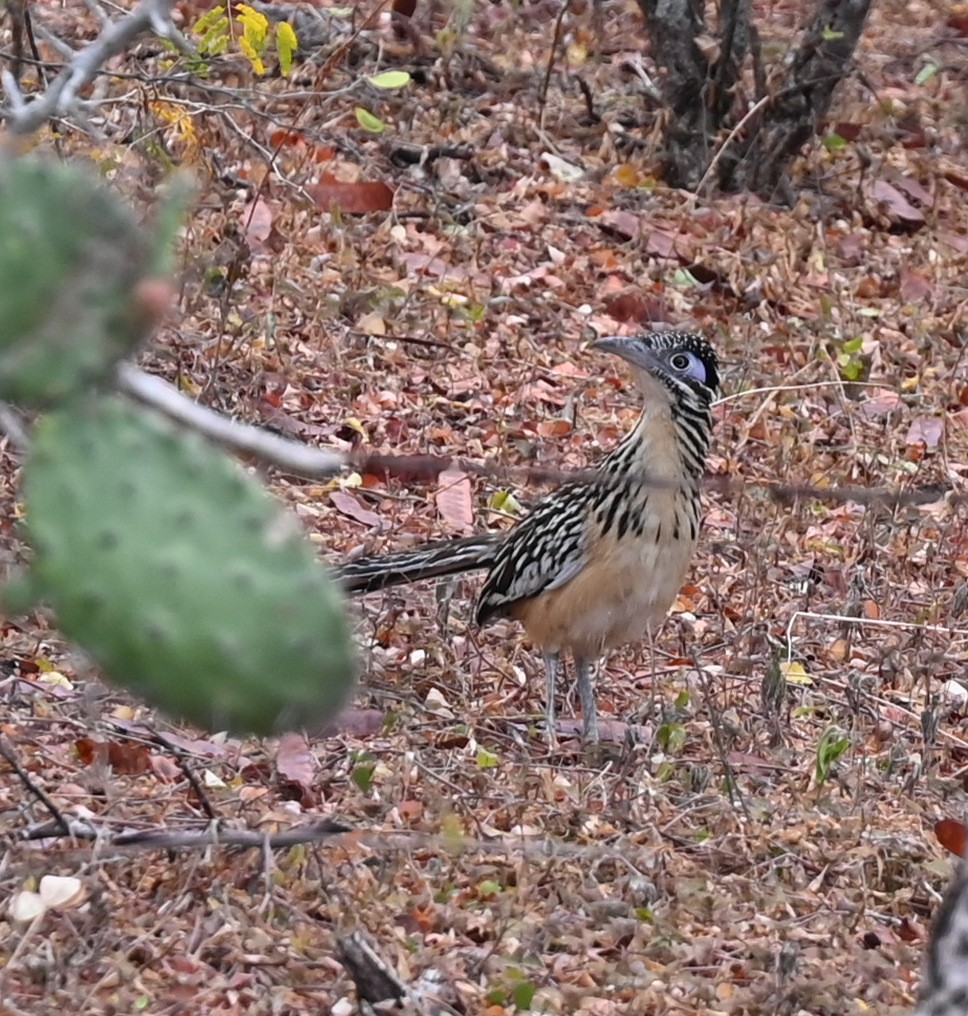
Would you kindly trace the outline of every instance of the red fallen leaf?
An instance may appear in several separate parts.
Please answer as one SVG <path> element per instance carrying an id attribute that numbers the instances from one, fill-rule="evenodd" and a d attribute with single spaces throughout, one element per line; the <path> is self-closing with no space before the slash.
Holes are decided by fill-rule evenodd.
<path id="1" fill-rule="evenodd" d="M 942 439 L 944 427 L 941 417 L 927 416 L 918 416 L 913 419 L 905 439 L 906 445 L 923 445 L 928 451 L 936 448 Z"/>
<path id="2" fill-rule="evenodd" d="M 657 257 L 668 258 L 678 257 L 677 244 L 677 237 L 670 233 L 656 229 L 649 229 L 644 245 L 647 253 Z"/>
<path id="3" fill-rule="evenodd" d="M 860 278 L 857 282 L 855 288 L 855 295 L 861 299 L 866 300 L 873 299 L 882 296 L 883 285 L 882 280 L 877 277 L 871 275 L 867 275 Z"/>
<path id="4" fill-rule="evenodd" d="M 351 736 L 358 737 L 372 736 L 380 733 L 383 729 L 386 722 L 386 715 L 383 711 L 372 709 L 365 709 L 351 708 L 343 711 L 333 725 L 334 731 Z"/>
<path id="5" fill-rule="evenodd" d="M 902 147 L 909 150 L 926 148 L 928 144 L 928 134 L 915 115 L 910 115 L 899 120 L 896 125 L 897 135 Z"/>
<path id="6" fill-rule="evenodd" d="M 620 323 L 633 322 L 639 323 L 645 320 L 646 308 L 646 298 L 640 293 L 625 292 L 604 303 L 604 310 L 613 318 Z"/>
<path id="7" fill-rule="evenodd" d="M 870 418 L 905 409 L 905 404 L 899 394 L 894 390 L 883 388 L 877 389 L 868 389 L 869 395 L 863 401 L 858 404 L 857 409 L 860 415 Z"/>
<path id="8" fill-rule="evenodd" d="M 312 791 L 315 771 L 315 760 L 306 737 L 300 733 L 285 733 L 279 739 L 275 760 L 276 770 L 283 780 L 297 787 L 303 792 Z"/>
<path id="9" fill-rule="evenodd" d="M 304 140 L 304 136 L 301 132 L 290 129 L 278 129 L 271 132 L 268 139 L 271 147 L 278 149 L 286 147 L 292 146 Z"/>
<path id="10" fill-rule="evenodd" d="M 410 799 L 401 801 L 397 806 L 397 810 L 401 818 L 408 822 L 414 822 L 418 820 L 422 817 L 424 808 L 423 802 L 416 800 Z"/>
<path id="11" fill-rule="evenodd" d="M 442 517 L 453 527 L 468 534 L 474 531 L 470 478 L 462 471 L 451 466 L 439 475 L 437 489 L 435 497 L 437 508 Z"/>
<path id="12" fill-rule="evenodd" d="M 555 419 L 557 420 L 541 421 L 536 425 L 536 430 L 539 435 L 546 438 L 555 438 L 567 436 L 571 431 L 571 425 L 569 421 L 562 419 Z"/>
<path id="13" fill-rule="evenodd" d="M 968 236 L 945 230 L 939 230 L 937 234 L 938 239 L 953 249 L 956 253 L 963 254 L 968 253 Z"/>
<path id="14" fill-rule="evenodd" d="M 959 36 L 968 37 L 968 12 L 964 13 L 958 12 L 950 15 L 946 22 L 946 26 L 955 31 Z"/>
<path id="15" fill-rule="evenodd" d="M 968 173 L 963 166 L 948 158 L 945 158 L 940 161 L 939 166 L 940 175 L 948 182 L 962 190 L 968 190 Z"/>
<path id="16" fill-rule="evenodd" d="M 91 765 L 99 754 L 103 746 L 103 742 L 97 742 L 89 738 L 78 738 L 75 742 L 74 747 L 80 761 L 85 765 Z"/>
<path id="17" fill-rule="evenodd" d="M 415 12 L 416 8 L 416 0 L 393 0 L 391 7 L 392 11 L 397 15 L 401 15 L 407 18 L 411 18 Z"/>
<path id="18" fill-rule="evenodd" d="M 455 271 L 445 259 L 421 252 L 407 252 L 402 256 L 401 260 L 412 272 L 441 278 Z"/>
<path id="19" fill-rule="evenodd" d="M 866 247 L 866 238 L 858 233 L 849 233 L 840 238 L 837 245 L 838 252 L 842 260 L 849 265 L 858 265 Z"/>
<path id="20" fill-rule="evenodd" d="M 172 783 L 184 775 L 181 769 L 170 757 L 152 754 L 150 758 L 150 767 L 152 772 L 159 781 L 165 783 Z"/>
<path id="21" fill-rule="evenodd" d="M 218 744 L 205 739 L 185 737 L 169 729 L 164 734 L 164 744 L 180 749 L 187 754 L 220 759 L 231 757 L 234 760 L 239 760 L 239 766 L 249 763 L 247 759 L 239 754 L 239 744 L 233 741 L 223 744 Z M 145 726 L 139 722 L 126 721 L 114 718 L 111 722 L 113 727 L 123 730 L 128 730 L 134 735 L 145 736 Z"/>
<path id="22" fill-rule="evenodd" d="M 779 772 L 784 767 L 759 756 L 736 751 L 730 751 L 729 756 L 729 764 L 746 772 Z"/>
<path id="23" fill-rule="evenodd" d="M 356 497 L 346 491 L 340 490 L 330 491 L 330 501 L 339 512 L 365 525 L 377 528 L 382 527 L 382 520 L 379 515 L 363 506 Z"/>
<path id="24" fill-rule="evenodd" d="M 902 222 L 920 225 L 925 222 L 923 213 L 913 205 L 896 187 L 884 180 L 872 180 L 866 186 L 866 191 L 869 198 L 873 201 L 883 205 L 892 217 Z"/>
<path id="25" fill-rule="evenodd" d="M 252 202 L 247 203 L 242 212 L 242 221 L 246 240 L 252 249 L 261 249 L 271 234 L 273 223 L 273 214 L 268 204 L 261 197 Z"/>
<path id="26" fill-rule="evenodd" d="M 409 428 L 405 420 L 399 417 L 394 416 L 389 418 L 385 425 L 385 430 L 387 438 L 396 445 L 402 445 L 409 439 Z"/>
<path id="27" fill-rule="evenodd" d="M 897 189 L 901 191 L 913 200 L 918 202 L 925 206 L 929 206 L 933 204 L 933 197 L 929 190 L 918 180 L 912 177 L 904 175 L 896 177 L 893 182 Z"/>
<path id="28" fill-rule="evenodd" d="M 828 125 L 828 128 L 848 142 L 853 142 L 857 141 L 865 127 L 865 124 L 858 122 L 839 121 Z"/>
<path id="29" fill-rule="evenodd" d="M 904 942 L 911 943 L 924 939 L 924 931 L 917 923 L 909 917 L 905 915 L 895 930 L 897 937 Z"/>
<path id="30" fill-rule="evenodd" d="M 921 273 L 902 265 L 899 274 L 899 290 L 902 300 L 909 302 L 915 302 L 932 299 L 934 295 L 934 288 L 931 282 Z"/>
<path id="31" fill-rule="evenodd" d="M 394 191 L 382 181 L 367 181 L 349 182 L 337 180 L 333 174 L 324 172 L 318 184 L 308 185 L 306 189 L 318 207 L 329 212 L 334 206 L 346 214 L 365 214 L 373 212 L 390 210 L 393 203 Z"/>
<path id="32" fill-rule="evenodd" d="M 935 824 L 934 831 L 939 843 L 954 854 L 961 857 L 965 856 L 968 839 L 968 830 L 962 822 L 949 818 L 942 818 Z"/>
<path id="33" fill-rule="evenodd" d="M 86 765 L 91 765 L 96 761 L 108 763 L 116 774 L 139 774 L 148 770 L 150 765 L 150 752 L 147 746 L 130 742 L 99 742 L 89 738 L 80 738 L 75 741 L 75 749 L 80 760 Z"/>
<path id="34" fill-rule="evenodd" d="M 173 970 L 182 975 L 198 973 L 204 969 L 202 964 L 193 957 L 185 954 L 171 954 L 168 961 Z"/>
<path id="35" fill-rule="evenodd" d="M 642 222 L 639 216 L 627 211 L 619 209 L 607 211 L 598 216 L 599 220 L 620 235 L 628 239 L 633 239 L 638 236 L 642 227 Z"/>

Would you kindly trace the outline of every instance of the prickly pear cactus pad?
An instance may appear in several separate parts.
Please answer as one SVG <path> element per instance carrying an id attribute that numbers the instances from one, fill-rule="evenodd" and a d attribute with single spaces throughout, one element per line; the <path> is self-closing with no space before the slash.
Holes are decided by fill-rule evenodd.
<path id="1" fill-rule="evenodd" d="M 54 609 L 59 628 L 88 652 L 109 679 L 168 711 L 208 729 L 263 735 L 303 726 L 316 727 L 334 716 L 352 690 L 354 667 L 352 647 L 340 597 L 294 519 L 220 450 L 152 413 L 115 396 L 85 399 L 39 420 L 23 474 L 27 535 L 34 552 L 30 578 L 34 591 Z"/>
<path id="2" fill-rule="evenodd" d="M 46 406 L 110 375 L 116 362 L 134 349 L 151 323 L 137 299 L 136 286 L 157 263 L 151 237 L 121 198 L 82 168 L 53 161 L 16 157 L 0 152 L 0 398 L 31 406 Z"/>

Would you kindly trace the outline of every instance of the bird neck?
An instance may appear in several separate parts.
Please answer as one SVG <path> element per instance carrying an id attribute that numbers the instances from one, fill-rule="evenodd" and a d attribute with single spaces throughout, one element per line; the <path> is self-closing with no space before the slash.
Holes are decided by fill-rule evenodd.
<path id="1" fill-rule="evenodd" d="M 692 488 L 703 474 L 711 436 L 712 420 L 709 406 L 696 399 L 679 398 L 673 403 L 667 398 L 648 398 L 635 426 L 601 463 L 601 472 L 617 477 L 626 476 L 633 471 L 642 472 L 658 482 L 673 482 L 678 486 L 684 482 Z"/>

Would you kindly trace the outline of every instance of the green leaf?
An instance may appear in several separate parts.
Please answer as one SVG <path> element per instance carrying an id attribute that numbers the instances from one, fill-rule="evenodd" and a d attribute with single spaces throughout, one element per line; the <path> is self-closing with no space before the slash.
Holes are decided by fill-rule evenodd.
<path id="1" fill-rule="evenodd" d="M 517 515 L 521 513 L 522 509 L 521 505 L 510 491 L 497 491 L 489 497 L 488 505 L 489 509 L 503 512 L 513 515 Z"/>
<path id="2" fill-rule="evenodd" d="M 915 78 L 915 85 L 922 85 L 936 76 L 939 70 L 939 66 L 935 63 L 929 62 L 919 71 Z"/>
<path id="3" fill-rule="evenodd" d="M 686 739 L 686 731 L 683 725 L 676 723 L 664 723 L 657 729 L 657 740 L 664 751 L 671 753 L 678 753 L 682 748 Z"/>
<path id="4" fill-rule="evenodd" d="M 484 880 L 478 885 L 477 890 L 479 896 L 494 896 L 503 892 L 503 886 L 498 882 L 494 880 Z"/>
<path id="5" fill-rule="evenodd" d="M 192 33 L 196 35 L 202 36 L 213 26 L 225 19 L 225 7 L 222 5 L 217 5 L 200 17 L 192 29 Z"/>
<path id="6" fill-rule="evenodd" d="M 411 76 L 407 71 L 392 70 L 383 72 L 372 76 L 367 79 L 368 83 L 378 88 L 386 90 L 398 89 L 405 86 L 410 82 Z"/>
<path id="7" fill-rule="evenodd" d="M 515 985 L 512 994 L 513 1004 L 518 1011 L 530 1011 L 536 991 L 535 985 L 529 981 L 522 981 Z"/>
<path id="8" fill-rule="evenodd" d="M 675 271 L 673 277 L 674 284 L 678 286 L 683 286 L 694 287 L 699 285 L 698 280 L 686 269 L 679 268 Z"/>
<path id="9" fill-rule="evenodd" d="M 355 115 L 358 123 L 363 129 L 375 134 L 379 134 L 385 131 L 386 127 L 385 123 L 369 111 L 362 107 L 355 108 Z"/>
<path id="10" fill-rule="evenodd" d="M 366 792 L 371 788 L 373 781 L 373 777 L 376 767 L 374 763 L 364 765 L 360 765 L 354 768 L 351 774 L 351 778 L 353 782 L 361 791 Z"/>
<path id="11" fill-rule="evenodd" d="M 476 763 L 481 769 L 493 768 L 498 765 L 498 756 L 495 754 L 483 748 L 479 748 L 476 757 Z"/>
<path id="12" fill-rule="evenodd" d="M 823 140 L 824 147 L 829 151 L 835 151 L 843 149 L 847 146 L 847 141 L 840 135 L 836 133 L 832 133 L 825 136 Z"/>
<path id="13" fill-rule="evenodd" d="M 279 22 L 276 26 L 276 47 L 279 60 L 281 74 L 287 76 L 292 72 L 293 58 L 298 46 L 298 39 L 295 32 L 290 24 L 286 22 Z"/>
<path id="14" fill-rule="evenodd" d="M 850 746 L 850 741 L 843 731 L 835 726 L 830 726 L 824 732 L 817 747 L 815 773 L 815 782 L 819 785 L 825 782 L 829 776 L 832 768 L 836 762 Z"/>
<path id="15" fill-rule="evenodd" d="M 825 41 L 836 41 L 844 38 L 844 32 L 834 30 L 830 28 L 825 28 L 822 33 L 822 39 Z"/>

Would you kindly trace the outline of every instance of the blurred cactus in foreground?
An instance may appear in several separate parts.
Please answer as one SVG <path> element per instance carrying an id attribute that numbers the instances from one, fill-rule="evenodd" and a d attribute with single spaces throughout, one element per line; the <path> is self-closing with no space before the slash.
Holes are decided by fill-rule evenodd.
<path id="1" fill-rule="evenodd" d="M 163 261 L 170 236 L 153 237 L 110 190 L 77 167 L 0 156 L 0 397 L 23 407 L 47 409 L 34 425 L 22 478 L 27 537 L 34 555 L 28 572 L 9 581 L 1 597 L 7 610 L 22 612 L 41 602 L 51 605 L 63 633 L 78 643 L 110 679 L 179 717 L 208 728 L 260 735 L 304 726 L 315 727 L 334 716 L 353 689 L 353 652 L 340 597 L 292 516 L 220 449 L 151 411 L 110 391 L 117 362 L 135 350 L 152 324 L 139 291 Z"/>

